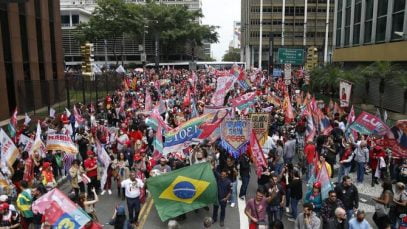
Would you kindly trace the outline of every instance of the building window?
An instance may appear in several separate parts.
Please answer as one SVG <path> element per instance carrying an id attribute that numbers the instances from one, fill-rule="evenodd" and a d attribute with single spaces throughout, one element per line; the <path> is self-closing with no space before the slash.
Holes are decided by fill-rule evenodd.
<path id="1" fill-rule="evenodd" d="M 337 29 L 336 32 L 336 47 L 340 47 L 341 39 L 341 29 Z"/>
<path id="2" fill-rule="evenodd" d="M 359 2 L 355 4 L 354 18 L 354 22 L 355 24 L 360 22 L 361 18 L 361 4 L 362 6 L 361 2 Z"/>
<path id="3" fill-rule="evenodd" d="M 371 21 L 366 21 L 365 24 L 364 41 L 364 43 L 371 43 L 372 27 L 372 21 L 370 20 Z"/>
<path id="4" fill-rule="evenodd" d="M 382 17 L 377 19 L 376 36 L 376 42 L 383 42 L 385 39 L 386 25 L 387 17 L 385 16 Z"/>
<path id="5" fill-rule="evenodd" d="M 404 38 L 394 32 L 403 32 L 404 22 L 405 1 L 406 0 L 394 0 L 393 14 L 392 19 L 392 26 L 391 39 L 394 40 L 398 40 Z"/>
<path id="6" fill-rule="evenodd" d="M 355 24 L 353 30 L 353 45 L 357 45 L 359 44 L 360 32 L 360 24 Z"/>
<path id="7" fill-rule="evenodd" d="M 364 39 L 364 43 L 366 44 L 371 43 L 372 29 L 373 8 L 373 0 L 366 0 L 366 5 L 365 18 L 365 22 Z"/>
<path id="8" fill-rule="evenodd" d="M 366 0 L 366 9 L 365 20 L 369 20 L 373 18 L 373 0 Z"/>
<path id="9" fill-rule="evenodd" d="M 72 24 L 75 25 L 79 24 L 79 15 L 72 15 Z"/>
<path id="10" fill-rule="evenodd" d="M 351 14 L 351 5 L 347 2 L 346 6 L 345 15 L 345 38 L 344 45 L 347 46 L 349 45 L 350 41 L 350 30 Z"/>
<path id="11" fill-rule="evenodd" d="M 378 7 L 377 16 L 379 17 L 385 15 L 387 15 L 388 0 L 382 0 L 378 1 Z"/>
<path id="12" fill-rule="evenodd" d="M 70 22 L 69 15 L 61 15 L 61 25 L 64 26 L 69 26 L 70 24 Z"/>

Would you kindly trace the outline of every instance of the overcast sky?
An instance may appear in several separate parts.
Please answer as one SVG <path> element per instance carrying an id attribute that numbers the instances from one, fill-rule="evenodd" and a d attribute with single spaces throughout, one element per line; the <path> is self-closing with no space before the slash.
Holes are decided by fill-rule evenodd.
<path id="1" fill-rule="evenodd" d="M 228 49 L 229 43 L 233 38 L 233 21 L 240 21 L 240 17 L 241 11 L 240 12 L 241 0 L 202 0 L 204 17 L 202 21 L 204 25 L 205 24 L 211 25 L 215 25 L 220 27 L 217 31 L 219 34 L 219 42 L 211 46 L 213 57 L 219 61 L 221 61 L 222 57 L 227 49 Z"/>

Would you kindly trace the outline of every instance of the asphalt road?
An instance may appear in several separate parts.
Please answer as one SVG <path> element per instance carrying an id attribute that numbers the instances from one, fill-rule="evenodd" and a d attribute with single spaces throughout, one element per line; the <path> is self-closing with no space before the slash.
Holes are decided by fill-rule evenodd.
<path id="1" fill-rule="evenodd" d="M 119 204 L 127 204 L 117 196 L 117 188 L 112 188 L 113 192 L 111 196 L 106 193 L 102 196 L 99 196 L 99 201 L 96 205 L 96 214 L 100 223 L 104 225 L 105 228 L 113 228 L 106 224 L 110 221 L 114 208 Z M 360 209 L 364 209 L 367 213 L 366 218 L 373 227 L 375 228 L 372 217 L 374 211 L 373 202 L 371 201 L 371 197 L 376 196 L 382 191 L 379 185 L 377 185 L 373 188 L 370 187 L 370 176 L 365 176 L 365 184 L 357 186 L 360 193 Z M 142 207 L 140 215 L 140 228 L 153 229 L 166 229 L 168 222 L 162 222 L 159 217 L 155 208 L 152 200 L 148 199 L 146 203 Z M 247 218 L 244 214 L 245 201 L 239 199 L 239 204 L 232 209 L 229 204 L 226 210 L 225 229 L 244 229 L 248 228 L 248 223 Z M 208 216 L 212 217 L 212 206 L 210 206 L 209 212 L 201 208 L 198 213 L 190 212 L 186 214 L 186 220 L 178 222 L 182 228 L 189 229 L 198 229 L 203 227 L 203 219 Z M 257 187 L 257 179 L 253 169 L 248 189 L 247 195 L 248 199 L 254 197 Z M 294 223 L 287 220 L 287 216 L 283 216 L 282 220 L 286 228 L 294 228 Z M 66 193 L 70 191 L 70 186 L 69 182 L 66 182 L 59 188 Z M 218 221 L 212 228 L 221 228 Z M 302 201 L 299 204 L 299 213 L 302 209 Z M 116 187 L 114 181 L 112 186 Z M 305 183 L 304 185 L 304 194 L 305 192 Z"/>

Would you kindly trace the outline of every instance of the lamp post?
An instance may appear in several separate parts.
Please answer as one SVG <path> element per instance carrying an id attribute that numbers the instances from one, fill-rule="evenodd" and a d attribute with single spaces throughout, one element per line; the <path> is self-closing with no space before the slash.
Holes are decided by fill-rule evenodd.
<path id="1" fill-rule="evenodd" d="M 145 30 L 149 28 L 148 25 L 144 25 L 143 32 L 143 51 L 141 59 L 143 66 L 144 67 L 147 58 L 146 57 L 146 44 L 145 46 L 146 35 L 148 32 L 148 30 Z"/>

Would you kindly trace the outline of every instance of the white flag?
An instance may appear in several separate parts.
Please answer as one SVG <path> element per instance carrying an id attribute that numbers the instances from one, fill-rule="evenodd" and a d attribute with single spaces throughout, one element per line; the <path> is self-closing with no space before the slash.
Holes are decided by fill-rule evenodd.
<path id="1" fill-rule="evenodd" d="M 27 115 L 29 114 L 25 113 L 25 118 L 24 125 L 27 126 L 29 126 L 27 125 L 31 122 L 31 118 Z"/>
<path id="2" fill-rule="evenodd" d="M 53 118 L 55 118 L 55 113 L 56 113 L 55 109 L 51 108 L 50 107 L 50 112 L 49 116 Z"/>
<path id="3" fill-rule="evenodd" d="M 66 114 L 69 118 L 71 116 L 71 112 L 66 108 L 65 107 Z"/>
<path id="4" fill-rule="evenodd" d="M 116 70 L 117 73 L 125 73 L 126 72 L 123 66 L 121 64 Z"/>
<path id="5" fill-rule="evenodd" d="M 28 150 L 30 156 L 33 152 L 37 150 L 39 151 L 41 156 L 44 157 L 46 156 L 46 148 L 44 144 L 41 139 L 41 131 L 42 133 L 40 122 L 39 120 L 37 124 L 36 136 L 34 142 L 34 143 L 30 149 Z"/>
<path id="6" fill-rule="evenodd" d="M 385 110 L 383 116 L 383 121 L 386 122 L 387 122 L 388 117 L 387 110 Z"/>

